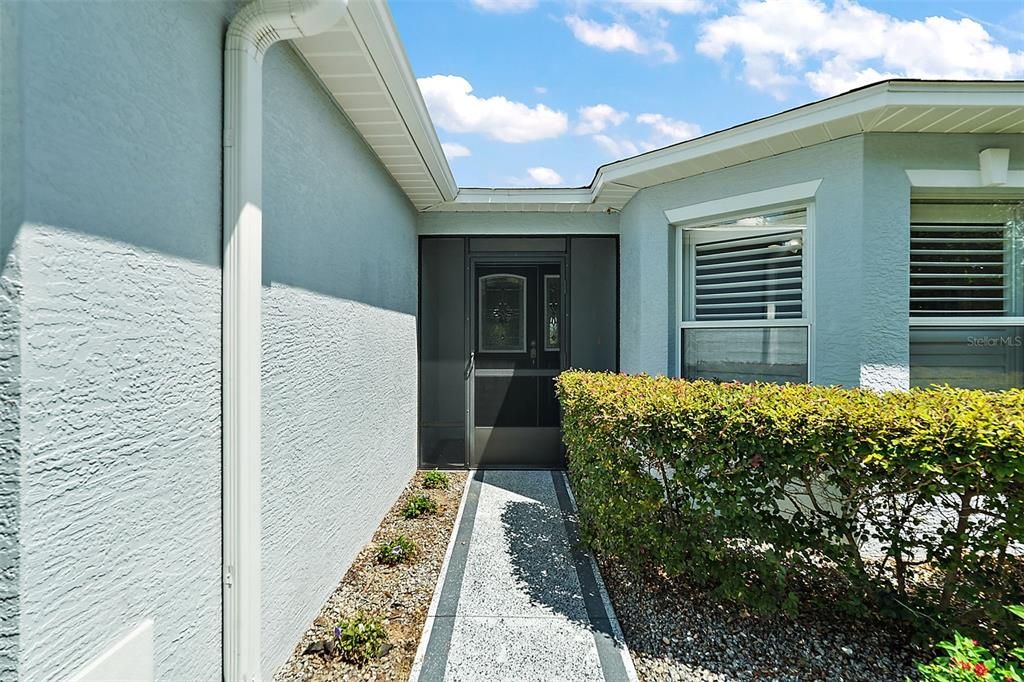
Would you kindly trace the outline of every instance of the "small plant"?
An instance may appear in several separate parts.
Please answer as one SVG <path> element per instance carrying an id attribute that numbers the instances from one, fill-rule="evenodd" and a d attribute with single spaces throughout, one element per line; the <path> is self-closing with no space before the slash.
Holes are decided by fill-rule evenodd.
<path id="1" fill-rule="evenodd" d="M 437 470 L 433 470 L 426 473 L 423 480 L 423 487 L 427 489 L 448 489 L 449 485 L 449 477 L 447 473 Z"/>
<path id="2" fill-rule="evenodd" d="M 416 545 L 411 539 L 404 535 L 399 535 L 391 539 L 380 543 L 378 547 L 377 559 L 379 563 L 390 565 L 395 565 L 409 560 L 416 552 Z"/>
<path id="3" fill-rule="evenodd" d="M 334 629 L 334 638 L 341 656 L 348 661 L 361 665 L 370 660 L 379 657 L 384 646 L 388 640 L 388 635 L 382 618 L 370 616 L 361 611 L 349 618 L 340 620 Z"/>
<path id="4" fill-rule="evenodd" d="M 919 663 L 917 667 L 923 682 L 975 682 L 979 680 L 991 680 L 995 682 L 1024 682 L 1024 647 L 1018 646 L 1012 649 L 1006 657 L 998 657 L 976 641 L 963 636 L 957 631 L 952 642 L 946 641 L 940 642 L 937 646 L 945 651 L 946 655 L 938 657 L 928 664 Z M 1024 606 L 1007 606 L 1008 610 L 1019 618 L 1024 619 Z"/>
<path id="5" fill-rule="evenodd" d="M 403 511 L 403 516 L 408 519 L 412 519 L 417 518 L 424 514 L 435 514 L 438 508 L 437 504 L 432 498 L 427 495 L 419 495 L 410 499 Z"/>

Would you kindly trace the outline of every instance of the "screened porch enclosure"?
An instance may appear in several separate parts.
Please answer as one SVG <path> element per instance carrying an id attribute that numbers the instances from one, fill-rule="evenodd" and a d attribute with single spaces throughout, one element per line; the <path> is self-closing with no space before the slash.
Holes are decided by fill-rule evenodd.
<path id="1" fill-rule="evenodd" d="M 563 236 L 555 237 L 422 237 L 420 243 L 419 373 L 419 459 L 421 468 L 560 468 L 565 465 L 561 445 L 559 408 L 554 392 L 554 380 L 564 368 L 618 371 L 618 246 L 617 237 Z"/>

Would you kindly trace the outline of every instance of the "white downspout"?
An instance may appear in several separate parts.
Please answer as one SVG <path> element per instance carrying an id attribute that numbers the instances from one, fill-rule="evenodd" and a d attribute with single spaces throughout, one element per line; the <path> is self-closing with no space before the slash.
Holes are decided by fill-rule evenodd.
<path id="1" fill-rule="evenodd" d="M 229 682 L 259 680 L 261 667 L 260 642 L 261 602 L 260 551 L 261 533 L 260 512 L 261 416 L 260 377 L 261 351 L 261 302 L 262 68 L 264 54 L 277 41 L 314 35 L 333 27 L 343 18 L 348 0 L 256 0 L 239 10 L 227 30 L 224 61 L 223 314 L 222 482 L 223 486 L 223 678 Z"/>

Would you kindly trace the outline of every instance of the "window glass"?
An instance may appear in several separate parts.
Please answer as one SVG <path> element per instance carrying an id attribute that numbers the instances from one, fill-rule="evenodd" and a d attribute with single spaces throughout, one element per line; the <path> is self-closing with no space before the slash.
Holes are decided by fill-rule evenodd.
<path id="1" fill-rule="evenodd" d="M 682 352 L 684 377 L 690 379 L 696 378 L 725 381 L 756 381 L 781 383 L 788 382 L 798 383 L 808 381 L 807 354 L 807 327 L 767 327 L 686 328 L 682 330 Z"/>
<path id="2" fill-rule="evenodd" d="M 560 347 L 560 313 L 561 283 L 559 275 L 544 275 L 544 351 L 558 351 Z"/>
<path id="3" fill-rule="evenodd" d="M 526 293 L 526 278 L 518 275 L 502 274 L 482 276 L 479 281 L 479 350 L 483 352 L 525 352 L 526 327 L 525 323 Z"/>
<path id="4" fill-rule="evenodd" d="M 921 387 L 938 384 L 947 384 L 959 387 L 998 390 L 1024 387 L 1024 326 L 938 327 L 911 327 L 910 336 L 910 380 L 912 386 Z"/>

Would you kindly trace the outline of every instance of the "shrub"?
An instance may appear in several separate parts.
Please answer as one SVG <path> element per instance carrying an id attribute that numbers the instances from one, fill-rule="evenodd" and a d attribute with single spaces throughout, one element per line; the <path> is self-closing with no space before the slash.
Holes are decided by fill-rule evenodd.
<path id="1" fill-rule="evenodd" d="M 924 682 L 943 682 L 976 681 L 980 679 L 989 679 L 1001 682 L 1024 682 L 1024 648 L 1016 646 L 1004 656 L 996 656 L 976 641 L 963 636 L 957 631 L 952 642 L 944 641 L 936 645 L 946 653 L 927 664 L 918 664 L 918 670 Z M 1020 618 L 1024 619 L 1024 606 L 1013 606 L 1006 609 Z M 1018 636 L 1014 640 L 1019 643 L 1022 639 Z"/>
<path id="2" fill-rule="evenodd" d="M 1001 618 L 999 604 L 1021 601 L 1024 582 L 1013 575 L 1020 562 L 1007 550 L 1024 536 L 1024 391 L 990 392 L 943 388 L 886 393 L 809 385 L 739 384 L 566 371 L 558 380 L 570 477 L 580 510 L 581 530 L 592 548 L 638 565 L 654 566 L 710 584 L 721 595 L 764 608 L 798 608 L 792 575 L 825 564 L 845 577 L 848 605 L 855 609 L 869 603 L 894 605 L 904 616 L 920 611 L 948 625 L 968 625 Z"/>
<path id="3" fill-rule="evenodd" d="M 424 476 L 423 481 L 423 487 L 429 489 L 448 489 L 449 485 L 449 477 L 447 473 L 437 470 L 428 471 Z"/>
<path id="4" fill-rule="evenodd" d="M 431 514 L 436 513 L 438 507 L 436 502 L 428 495 L 418 495 L 409 500 L 403 511 L 403 516 L 408 519 L 412 519 L 417 518 L 424 514 Z"/>
<path id="5" fill-rule="evenodd" d="M 370 616 L 361 611 L 351 617 L 340 620 L 334 630 L 335 641 L 342 657 L 349 661 L 360 665 L 372 659 L 380 656 L 381 650 L 388 640 L 388 635 L 382 618 Z"/>
<path id="6" fill-rule="evenodd" d="M 377 558 L 378 562 L 388 565 L 395 565 L 409 560 L 416 552 L 416 545 L 412 540 L 404 535 L 399 535 L 391 539 L 380 543 L 378 547 Z"/>

